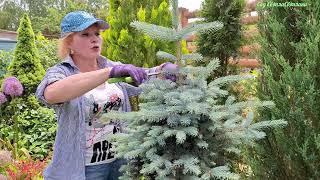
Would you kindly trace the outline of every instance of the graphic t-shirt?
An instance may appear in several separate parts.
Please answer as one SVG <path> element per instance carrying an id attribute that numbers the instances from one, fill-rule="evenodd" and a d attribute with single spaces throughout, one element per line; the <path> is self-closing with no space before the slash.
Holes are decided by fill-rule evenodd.
<path id="1" fill-rule="evenodd" d="M 84 95 L 86 99 L 86 115 L 87 113 L 86 122 L 86 152 L 85 156 L 86 160 L 86 166 L 92 165 L 96 165 L 105 163 L 109 163 L 115 160 L 114 156 L 114 152 L 111 151 L 112 144 L 107 141 L 108 135 L 117 133 L 121 129 L 118 121 L 112 121 L 108 124 L 102 124 L 99 120 L 103 113 L 107 113 L 112 110 L 118 111 L 122 111 L 122 105 L 124 96 L 122 90 L 114 84 L 109 84 L 107 83 L 103 84 L 88 92 Z"/>

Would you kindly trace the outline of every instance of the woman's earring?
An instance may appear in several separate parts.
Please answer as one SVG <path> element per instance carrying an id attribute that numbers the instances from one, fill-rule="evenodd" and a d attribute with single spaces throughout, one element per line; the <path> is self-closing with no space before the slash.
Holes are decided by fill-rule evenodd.
<path id="1" fill-rule="evenodd" d="M 70 53 L 71 55 L 75 53 L 74 52 L 71 48 L 70 50 Z"/>

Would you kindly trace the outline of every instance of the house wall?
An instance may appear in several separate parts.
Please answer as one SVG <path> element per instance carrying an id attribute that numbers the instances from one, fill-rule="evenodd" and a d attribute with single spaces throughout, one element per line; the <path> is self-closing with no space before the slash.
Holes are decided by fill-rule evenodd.
<path id="1" fill-rule="evenodd" d="M 2 50 L 9 51 L 14 49 L 16 45 L 17 33 L 13 31 L 1 30 L 0 31 L 0 50 Z"/>

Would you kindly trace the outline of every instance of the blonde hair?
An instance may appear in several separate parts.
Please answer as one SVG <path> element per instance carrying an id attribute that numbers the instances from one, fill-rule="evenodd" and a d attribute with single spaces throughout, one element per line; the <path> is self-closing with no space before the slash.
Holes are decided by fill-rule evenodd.
<path id="1" fill-rule="evenodd" d="M 57 54 L 60 59 L 64 59 L 69 55 L 71 54 L 71 49 L 69 47 L 70 43 L 72 42 L 74 33 L 71 33 L 69 34 L 65 37 L 64 38 L 60 38 L 58 44 L 58 50 Z"/>

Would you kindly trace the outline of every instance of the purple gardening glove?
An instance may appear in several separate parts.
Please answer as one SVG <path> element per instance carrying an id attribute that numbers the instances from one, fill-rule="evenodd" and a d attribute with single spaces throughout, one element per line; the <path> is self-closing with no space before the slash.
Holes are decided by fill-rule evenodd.
<path id="1" fill-rule="evenodd" d="M 124 64 L 122 65 L 117 65 L 112 68 L 109 75 L 110 78 L 124 77 L 129 76 L 132 78 L 137 86 L 144 82 L 147 78 L 147 75 L 144 69 L 140 68 L 130 64 Z"/>
<path id="2" fill-rule="evenodd" d="M 177 78 L 175 73 L 178 72 L 178 65 L 174 64 L 170 62 L 167 62 L 162 65 L 161 66 L 161 70 L 166 73 L 164 77 L 166 78 L 164 79 L 172 80 L 170 81 L 176 82 L 176 80 Z"/>

